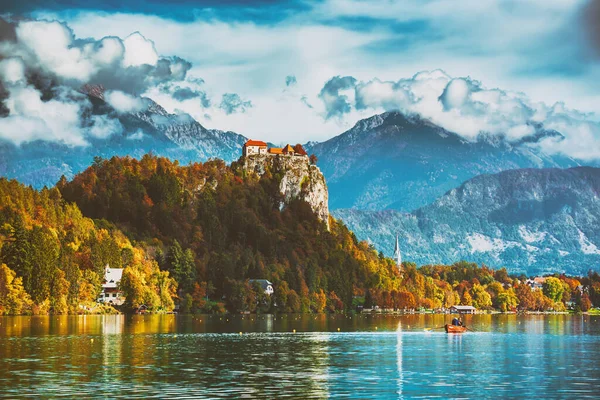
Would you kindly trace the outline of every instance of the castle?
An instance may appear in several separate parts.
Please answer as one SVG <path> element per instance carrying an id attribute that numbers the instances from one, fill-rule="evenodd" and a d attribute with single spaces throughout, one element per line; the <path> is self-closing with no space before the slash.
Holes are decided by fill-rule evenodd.
<path id="1" fill-rule="evenodd" d="M 245 157 L 255 155 L 276 155 L 299 156 L 307 157 L 308 156 L 301 144 L 297 144 L 293 147 L 289 144 L 288 144 L 282 148 L 270 147 L 265 142 L 256 140 L 248 140 L 243 147 L 243 156 Z"/>

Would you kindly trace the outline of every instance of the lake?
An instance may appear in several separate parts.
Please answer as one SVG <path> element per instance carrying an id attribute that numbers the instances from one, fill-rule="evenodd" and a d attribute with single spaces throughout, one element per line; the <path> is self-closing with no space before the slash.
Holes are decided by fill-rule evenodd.
<path id="1" fill-rule="evenodd" d="M 304 315 L 266 316 L 246 315 L 224 316 L 142 315 L 118 316 L 60 316 L 0 317 L 0 396 L 7 398 L 38 396 L 44 398 L 72 397 L 115 398 L 414 398 L 481 398 L 520 397 L 545 399 L 600 397 L 600 316 L 538 315 L 468 315 L 465 322 L 474 331 L 463 334 L 447 334 L 437 328 L 450 321 L 451 317 L 442 315 L 369 316 L 363 315 L 346 316 Z"/>

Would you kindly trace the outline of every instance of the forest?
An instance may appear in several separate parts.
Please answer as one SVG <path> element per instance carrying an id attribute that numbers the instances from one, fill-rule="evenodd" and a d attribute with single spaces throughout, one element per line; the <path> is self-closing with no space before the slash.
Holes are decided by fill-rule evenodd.
<path id="1" fill-rule="evenodd" d="M 117 310 L 97 303 L 106 266 L 124 268 L 120 288 L 127 301 L 119 311 L 129 312 L 143 305 L 153 312 L 169 311 L 218 313 L 231 312 L 299 312 L 306 313 L 339 312 L 376 307 L 393 310 L 438 309 L 458 304 L 473 305 L 481 309 L 536 311 L 574 309 L 585 311 L 600 304 L 600 276 L 592 271 L 588 276 L 575 278 L 558 275 L 546 278 L 542 290 L 532 290 L 523 277 L 509 275 L 504 268 L 496 270 L 463 261 L 450 265 L 418 266 L 404 262 L 401 273 L 393 262 L 364 241 L 359 241 L 343 223 L 330 217 L 329 230 L 304 201 L 294 200 L 285 203 L 279 189 L 282 171 L 268 170 L 261 176 L 248 172 L 236 161 L 230 166 L 219 160 L 183 165 L 165 158 L 145 154 L 140 160 L 128 157 L 96 158 L 90 167 L 69 181 L 63 177 L 55 187 L 38 191 L 14 181 L 0 179 L 0 314 L 111 313 Z M 266 279 L 273 283 L 274 293 L 269 297 L 255 280 Z"/>

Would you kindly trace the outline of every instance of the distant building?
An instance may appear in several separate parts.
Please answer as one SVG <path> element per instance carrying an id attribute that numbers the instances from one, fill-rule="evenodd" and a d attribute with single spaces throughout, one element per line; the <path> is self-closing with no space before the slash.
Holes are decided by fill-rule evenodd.
<path id="1" fill-rule="evenodd" d="M 267 154 L 267 143 L 266 143 L 262 141 L 253 140 L 249 140 L 244 144 L 243 149 L 243 155 L 245 156 L 261 154 Z"/>
<path id="2" fill-rule="evenodd" d="M 121 268 L 111 268 L 107 265 L 105 269 L 105 273 L 104 280 L 102 284 L 102 291 L 97 302 L 110 304 L 115 305 L 122 305 L 125 299 L 119 289 L 119 284 L 122 277 L 123 269 Z"/>
<path id="3" fill-rule="evenodd" d="M 274 293 L 273 284 L 269 281 L 265 279 L 251 279 L 249 280 L 250 284 L 256 283 L 255 282 L 259 284 L 260 286 L 264 291 L 264 293 L 270 296 Z"/>
<path id="4" fill-rule="evenodd" d="M 248 140 L 243 147 L 243 156 L 266 155 L 264 154 L 273 155 L 280 155 L 293 156 L 308 157 L 308 155 L 301 144 L 296 144 L 295 146 L 291 146 L 289 143 L 282 148 L 272 147 L 268 147 L 267 143 L 262 141 L 252 140 Z"/>
<path id="5" fill-rule="evenodd" d="M 476 308 L 472 306 L 464 305 L 456 305 L 451 307 L 450 308 L 450 313 L 457 314 L 475 314 L 476 310 Z"/>
<path id="6" fill-rule="evenodd" d="M 546 279 L 545 277 L 536 277 L 532 279 L 527 279 L 525 283 L 530 286 L 533 290 L 542 290 L 543 288 L 543 284 L 545 283 Z"/>
<path id="7" fill-rule="evenodd" d="M 399 238 L 397 234 L 396 236 L 396 240 L 394 252 L 394 257 L 396 261 L 396 265 L 399 270 L 401 271 L 402 269 L 402 258 L 400 249 L 399 244 Z"/>
<path id="8" fill-rule="evenodd" d="M 268 148 L 267 153 L 270 154 L 274 155 L 283 154 L 283 149 L 281 148 Z"/>
<path id="9" fill-rule="evenodd" d="M 295 153 L 294 149 L 291 145 L 287 144 L 282 150 L 283 154 L 288 155 L 294 155 Z"/>
<path id="10" fill-rule="evenodd" d="M 296 144 L 294 147 L 295 155 L 304 156 L 308 156 L 307 152 L 305 150 L 301 144 Z"/>

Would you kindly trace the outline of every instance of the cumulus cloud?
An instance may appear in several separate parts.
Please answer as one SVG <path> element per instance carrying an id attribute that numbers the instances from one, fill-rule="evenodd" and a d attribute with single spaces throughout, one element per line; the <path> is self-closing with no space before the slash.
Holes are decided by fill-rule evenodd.
<path id="1" fill-rule="evenodd" d="M 246 101 L 242 100 L 240 96 L 235 93 L 225 93 L 222 97 L 220 108 L 223 109 L 226 114 L 241 113 L 245 112 L 252 107 L 251 101 Z"/>
<path id="2" fill-rule="evenodd" d="M 92 115 L 90 102 L 79 90 L 84 85 L 91 84 L 108 89 L 103 95 L 104 99 L 120 113 L 142 111 L 147 105 L 139 95 L 154 87 L 184 81 L 192 63 L 178 57 L 163 57 L 158 54 L 153 42 L 137 31 L 122 39 L 115 36 L 108 36 L 97 40 L 89 38 L 77 38 L 67 25 L 58 21 L 38 20 L 7 21 L 0 18 L 0 138 L 17 144 L 37 140 L 54 141 L 73 146 L 86 146 L 89 138 L 104 139 L 116 133 L 121 133 L 123 128 L 118 120 L 113 117 Z M 181 96 L 191 95 L 184 91 L 177 94 Z"/>
<path id="3" fill-rule="evenodd" d="M 68 85 L 73 87 L 88 83 L 101 84 L 108 89 L 117 89 L 133 94 L 140 94 L 150 87 L 163 83 L 184 80 L 192 64 L 180 57 L 162 57 L 158 55 L 153 42 L 137 31 L 123 39 L 113 36 L 108 36 L 98 40 L 76 38 L 72 30 L 65 24 L 57 21 L 35 20 L 13 22 L 3 21 L 1 30 L 4 32 L 0 38 L 0 58 L 17 57 L 22 59 L 27 69 L 52 78 L 60 84 Z"/>
<path id="4" fill-rule="evenodd" d="M 104 98 L 106 102 L 114 108 L 117 112 L 122 113 L 133 113 L 141 111 L 147 108 L 147 104 L 143 99 L 139 97 L 135 97 L 123 92 L 119 91 L 106 91 L 104 94 Z"/>
<path id="5" fill-rule="evenodd" d="M 157 64 L 159 58 L 155 48 L 154 43 L 150 40 L 146 39 L 143 35 L 138 32 L 134 32 L 123 40 L 125 51 L 124 57 L 122 61 L 124 67 L 138 66 L 143 65 L 149 65 L 153 66 Z"/>
<path id="6" fill-rule="evenodd" d="M 343 76 L 345 77 L 336 76 L 327 81 L 320 92 L 319 96 L 325 104 L 326 110 L 326 119 L 336 116 L 340 116 L 346 113 L 350 112 L 352 106 L 348 98 L 349 97 L 341 92 L 350 89 L 354 89 L 357 81 L 356 79 L 350 76 Z"/>
<path id="7" fill-rule="evenodd" d="M 54 99 L 43 101 L 41 93 L 32 86 L 21 83 L 9 86 L 9 98 L 4 102 L 9 112 L 8 116 L 0 119 L 0 138 L 19 144 L 30 141 L 41 140 L 57 141 L 72 145 L 86 145 L 82 130 L 81 117 L 83 110 L 88 103 L 83 99 L 75 99 L 79 94 L 64 90 L 58 91 Z"/>
<path id="8" fill-rule="evenodd" d="M 114 119 L 106 116 L 100 115 L 96 115 L 91 117 L 91 125 L 88 129 L 88 134 L 92 137 L 98 139 L 105 139 L 115 134 L 119 134 L 123 132 L 123 127 L 118 119 Z"/>
<path id="9" fill-rule="evenodd" d="M 559 132 L 561 135 L 544 138 L 536 144 L 553 153 L 559 153 L 585 160 L 600 158 L 600 125 L 588 115 L 567 109 L 561 102 L 552 106 L 532 101 L 523 94 L 497 89 L 486 88 L 482 83 L 469 77 L 454 78 L 440 70 L 420 72 L 411 78 L 394 81 L 383 81 L 376 79 L 362 83 L 351 77 L 334 77 L 325 83 L 320 95 L 326 110 L 326 118 L 337 116 L 356 110 L 371 110 L 375 112 L 398 110 L 408 115 L 415 115 L 430 121 L 471 141 L 476 141 L 483 137 L 492 135 L 501 137 L 512 143 L 524 141 L 543 130 Z M 341 89 L 352 92 L 348 95 L 340 93 Z"/>

